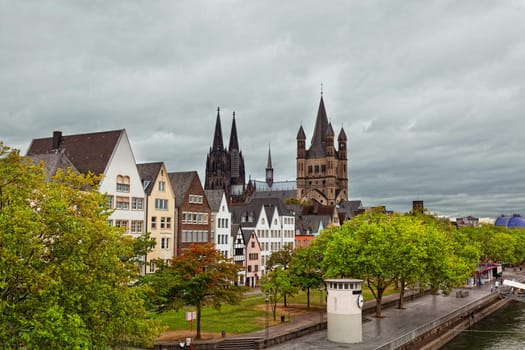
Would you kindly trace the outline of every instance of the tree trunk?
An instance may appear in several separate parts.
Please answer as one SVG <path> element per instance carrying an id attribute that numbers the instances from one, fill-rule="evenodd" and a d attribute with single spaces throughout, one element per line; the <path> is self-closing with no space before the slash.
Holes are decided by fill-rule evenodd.
<path id="1" fill-rule="evenodd" d="M 439 287 L 437 285 L 433 284 L 431 286 L 431 294 L 434 295 L 438 295 L 439 293 Z"/>
<path id="2" fill-rule="evenodd" d="M 307 308 L 309 311 L 310 307 L 310 288 L 307 288 Z"/>
<path id="3" fill-rule="evenodd" d="M 384 290 L 385 289 L 379 289 L 378 287 L 377 291 L 376 302 L 375 313 L 375 317 L 380 318 L 382 317 L 381 311 L 382 307 L 382 297 Z"/>
<path id="4" fill-rule="evenodd" d="M 201 305 L 197 305 L 197 327 L 196 338 L 197 340 L 201 339 Z"/>
<path id="5" fill-rule="evenodd" d="M 276 321 L 276 314 L 277 306 L 277 302 L 274 302 L 272 306 L 273 320 Z"/>
<path id="6" fill-rule="evenodd" d="M 401 279 L 400 284 L 400 288 L 398 304 L 398 309 L 404 309 L 404 299 L 406 283 L 405 283 L 404 279 Z"/>
<path id="7" fill-rule="evenodd" d="M 285 309 L 287 306 L 287 296 L 288 295 L 284 294 L 283 298 L 284 304 Z"/>

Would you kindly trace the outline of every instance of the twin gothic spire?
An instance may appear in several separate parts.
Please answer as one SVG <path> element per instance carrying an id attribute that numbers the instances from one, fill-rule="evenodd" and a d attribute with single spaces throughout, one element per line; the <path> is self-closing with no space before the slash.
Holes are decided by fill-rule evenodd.
<path id="1" fill-rule="evenodd" d="M 220 109 L 218 106 L 217 112 L 215 128 L 213 141 L 212 150 L 220 152 L 225 150 L 223 140 L 222 129 L 220 117 Z M 233 117 L 229 143 L 229 150 L 239 150 L 239 146 L 237 132 L 235 117 L 235 112 L 233 112 Z"/>
<path id="2" fill-rule="evenodd" d="M 217 112 L 213 143 L 208 154 L 206 164 L 206 168 L 205 189 L 223 189 L 229 198 L 234 194 L 241 195 L 245 185 L 245 177 L 244 160 L 241 152 L 239 146 L 235 116 L 235 112 L 233 112 L 233 117 L 228 150 L 224 147 L 220 115 L 220 108 L 217 108 Z"/>

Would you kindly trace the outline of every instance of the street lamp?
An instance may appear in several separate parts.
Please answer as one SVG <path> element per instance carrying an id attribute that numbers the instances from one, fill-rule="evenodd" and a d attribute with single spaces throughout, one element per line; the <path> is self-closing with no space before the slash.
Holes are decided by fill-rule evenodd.
<path id="1" fill-rule="evenodd" d="M 320 296 L 320 325 L 322 324 L 323 320 L 323 288 L 321 287 L 319 288 Z"/>
<path id="2" fill-rule="evenodd" d="M 269 298 L 268 294 L 266 294 L 265 305 L 266 303 L 265 322 L 265 348 L 267 348 L 267 344 L 269 335 L 269 317 L 268 313 L 269 309 Z"/>

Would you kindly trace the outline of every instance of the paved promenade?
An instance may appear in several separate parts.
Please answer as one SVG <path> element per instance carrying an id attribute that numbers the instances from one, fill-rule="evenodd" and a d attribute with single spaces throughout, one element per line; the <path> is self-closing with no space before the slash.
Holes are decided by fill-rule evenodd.
<path id="1" fill-rule="evenodd" d="M 474 287 L 469 289 L 469 296 L 464 298 L 457 298 L 454 289 L 449 297 L 438 295 L 427 295 L 405 302 L 406 309 L 400 310 L 394 307 L 383 309 L 383 318 L 379 319 L 372 316 L 366 316 L 363 325 L 363 342 L 356 344 L 341 344 L 328 341 L 326 330 L 313 333 L 269 348 L 282 350 L 347 349 L 359 350 L 370 349 L 375 349 L 400 337 L 419 327 L 436 320 L 491 293 L 491 285 L 485 285 L 481 287 Z M 294 330 L 320 322 L 320 313 L 312 313 L 296 317 L 289 322 L 270 328 L 268 334 L 286 334 Z M 502 278 L 521 280 L 525 279 L 525 274 L 519 272 L 505 271 Z M 265 334 L 263 330 L 249 335 L 263 338 Z"/>

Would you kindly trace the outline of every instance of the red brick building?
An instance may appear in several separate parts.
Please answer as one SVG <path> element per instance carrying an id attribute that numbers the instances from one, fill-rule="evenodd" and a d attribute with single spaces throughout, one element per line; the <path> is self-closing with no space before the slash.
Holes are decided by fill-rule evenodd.
<path id="1" fill-rule="evenodd" d="M 175 255 L 181 255 L 185 249 L 189 248 L 194 244 L 205 244 L 214 241 L 214 237 L 211 237 L 211 209 L 199 177 L 196 171 L 190 171 L 188 172 L 175 172 L 169 173 L 169 178 L 176 198 L 175 205 L 176 226 L 177 230 L 176 235 Z"/>

